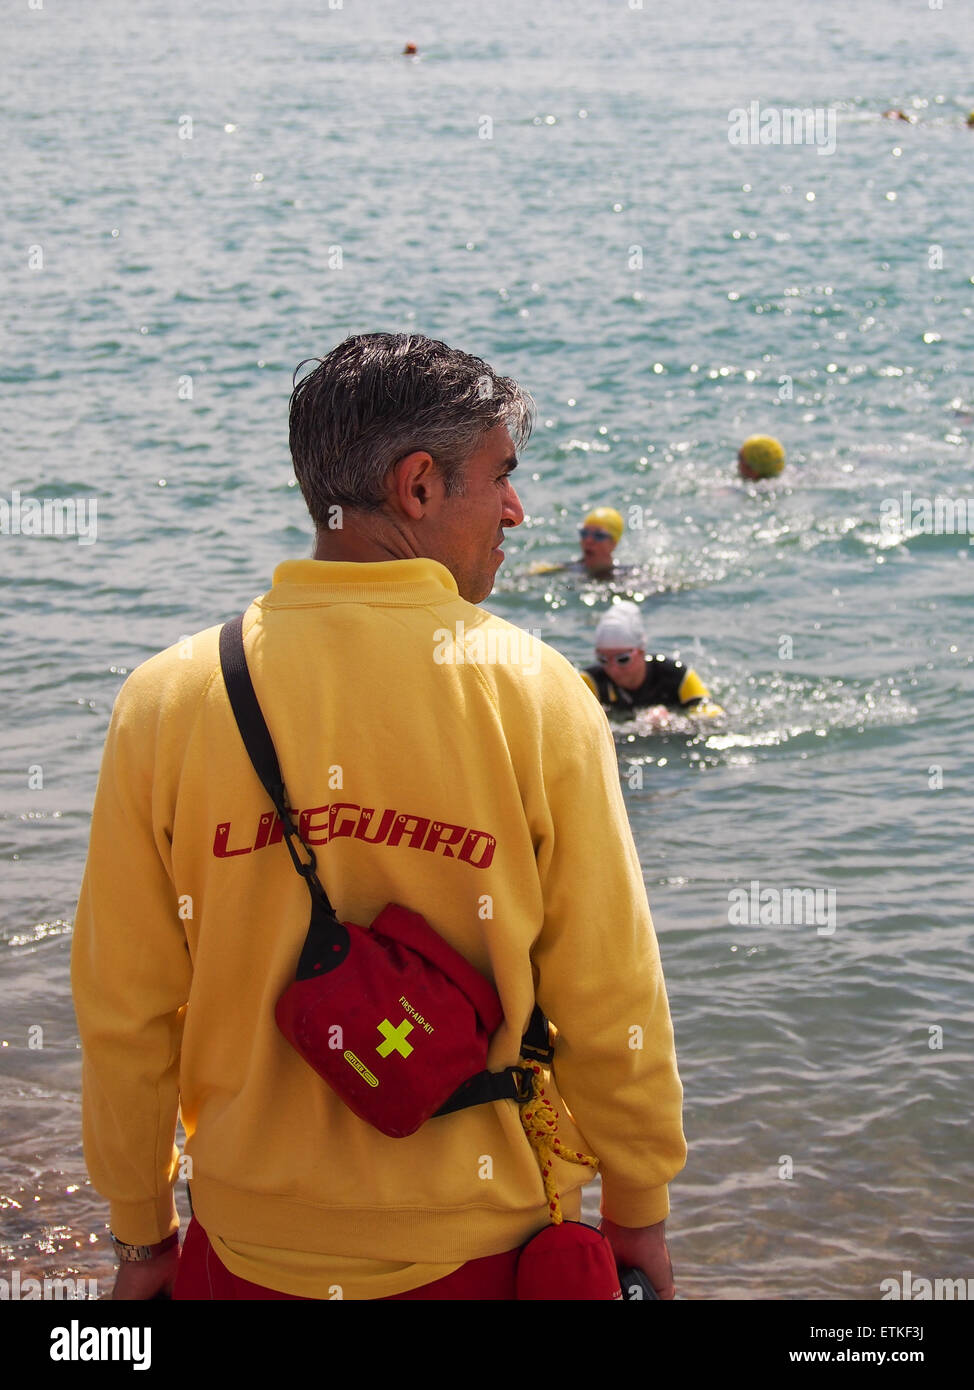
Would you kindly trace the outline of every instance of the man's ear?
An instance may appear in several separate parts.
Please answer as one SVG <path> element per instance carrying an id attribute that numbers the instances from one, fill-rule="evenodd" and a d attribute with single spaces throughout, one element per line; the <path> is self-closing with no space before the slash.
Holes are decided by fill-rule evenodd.
<path id="1" fill-rule="evenodd" d="M 415 451 L 397 460 L 392 469 L 389 501 L 410 520 L 419 521 L 437 501 L 442 492 L 439 472 L 431 455 L 425 451 Z"/>

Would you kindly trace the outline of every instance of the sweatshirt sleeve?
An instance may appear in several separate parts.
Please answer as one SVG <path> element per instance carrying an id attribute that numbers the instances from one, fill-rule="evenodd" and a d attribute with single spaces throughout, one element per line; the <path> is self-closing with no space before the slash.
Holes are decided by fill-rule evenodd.
<path id="1" fill-rule="evenodd" d="M 558 1089 L 601 1167 L 604 1215 L 621 1226 L 642 1227 L 664 1220 L 668 1212 L 667 1182 L 684 1166 L 686 1150 L 682 1127 L 682 1089 L 677 1070 L 672 1027 L 657 945 L 638 858 L 621 792 L 615 747 L 604 712 L 576 685 L 577 698 L 552 721 L 544 739 L 544 775 L 550 820 L 537 852 L 545 909 L 544 926 L 533 951 L 539 1003 L 558 1030 L 554 1067 Z"/>
<path id="2" fill-rule="evenodd" d="M 190 962 L 171 875 L 169 811 L 151 770 L 159 723 L 158 702 L 151 699 L 151 678 L 144 667 L 130 677 L 116 701 L 104 751 L 92 819 L 89 851 L 75 923 L 72 950 L 72 984 L 82 1050 L 82 1104 L 84 1151 L 92 1184 L 110 1203 L 110 1228 L 119 1239 L 132 1244 L 157 1243 L 179 1226 L 172 1191 L 178 1156 L 174 1141 L 177 1118 L 180 1041 L 190 978 Z"/>

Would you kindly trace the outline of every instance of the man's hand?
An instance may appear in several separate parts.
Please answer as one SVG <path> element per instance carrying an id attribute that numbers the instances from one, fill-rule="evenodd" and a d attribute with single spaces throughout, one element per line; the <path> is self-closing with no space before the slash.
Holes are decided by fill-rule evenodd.
<path id="1" fill-rule="evenodd" d="M 647 1276 L 657 1293 L 660 1300 L 672 1300 L 675 1296 L 672 1267 L 664 1233 L 664 1221 L 650 1227 L 636 1228 L 621 1227 L 604 1217 L 599 1228 L 609 1241 L 619 1265 L 641 1269 Z"/>
<path id="2" fill-rule="evenodd" d="M 178 1267 L 179 1247 L 175 1246 L 150 1260 L 139 1262 L 120 1262 L 112 1296 L 112 1300 L 150 1300 L 156 1297 L 171 1298 Z"/>

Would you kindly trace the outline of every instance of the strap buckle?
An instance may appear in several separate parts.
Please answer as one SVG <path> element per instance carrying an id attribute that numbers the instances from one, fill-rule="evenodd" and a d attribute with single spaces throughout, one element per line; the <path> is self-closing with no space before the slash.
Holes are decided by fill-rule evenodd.
<path id="1" fill-rule="evenodd" d="M 549 1022 L 538 1005 L 535 1006 L 521 1044 L 521 1055 L 537 1061 L 546 1066 L 550 1066 L 554 1057 L 554 1048 L 552 1043 Z"/>
<path id="2" fill-rule="evenodd" d="M 516 1093 L 514 1099 L 519 1106 L 525 1105 L 534 1098 L 534 1079 L 535 1073 L 528 1068 L 516 1066 L 509 1069 L 515 1084 Z"/>
<path id="3" fill-rule="evenodd" d="M 290 817 L 283 824 L 283 832 L 286 844 L 295 868 L 299 874 L 310 880 L 316 875 L 317 862 L 314 850 L 304 841 Z M 302 860 L 294 843 L 295 839 L 308 857 L 307 861 Z"/>

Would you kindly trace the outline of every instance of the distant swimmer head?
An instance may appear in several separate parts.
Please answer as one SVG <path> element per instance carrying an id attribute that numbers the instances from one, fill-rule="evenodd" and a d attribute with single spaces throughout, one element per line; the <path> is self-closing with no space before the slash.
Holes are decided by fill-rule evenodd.
<path id="1" fill-rule="evenodd" d="M 781 473 L 785 465 L 785 452 L 780 442 L 771 436 L 754 435 L 746 439 L 739 450 L 738 459 L 739 471 L 742 477 L 751 480 L 775 476 Z"/>
<path id="2" fill-rule="evenodd" d="M 646 636 L 639 607 L 636 603 L 625 600 L 613 604 L 602 616 L 597 626 L 595 634 L 595 652 L 629 649 L 645 652 Z"/>
<path id="3" fill-rule="evenodd" d="M 974 110 L 971 110 L 968 114 L 966 121 L 967 126 L 974 128 Z"/>
<path id="4" fill-rule="evenodd" d="M 620 513 L 615 509 L 608 507 L 598 507 L 589 512 L 583 523 L 583 528 L 591 528 L 608 532 L 611 536 L 614 542 L 618 542 L 624 530 L 624 522 Z"/>
<path id="5" fill-rule="evenodd" d="M 600 619 L 595 634 L 595 653 L 598 664 L 615 685 L 627 690 L 637 690 L 642 684 L 646 675 L 646 638 L 639 607 L 631 601 L 621 601 L 614 604 Z"/>
<path id="6" fill-rule="evenodd" d="M 403 55 L 417 55 L 417 45 L 413 42 L 407 42 L 403 50 Z"/>
<path id="7" fill-rule="evenodd" d="M 582 563 L 590 575 L 597 576 L 612 573 L 612 553 L 624 530 L 623 518 L 619 512 L 609 507 L 597 507 L 588 513 L 579 529 L 579 534 L 582 551 Z"/>

